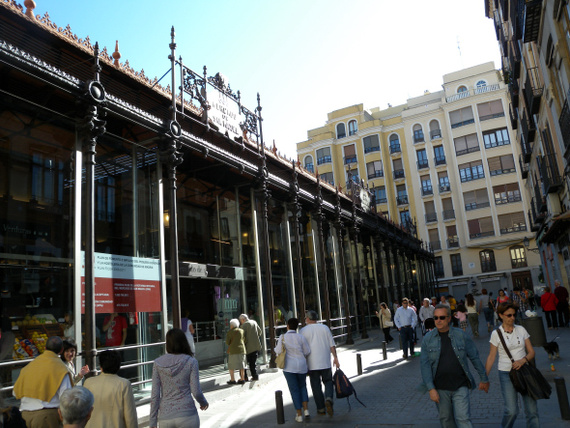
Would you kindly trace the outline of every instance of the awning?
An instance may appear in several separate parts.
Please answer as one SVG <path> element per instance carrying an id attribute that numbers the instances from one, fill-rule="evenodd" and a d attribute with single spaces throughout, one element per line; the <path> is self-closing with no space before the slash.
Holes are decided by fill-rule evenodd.
<path id="1" fill-rule="evenodd" d="M 542 236 L 541 243 L 554 243 L 561 237 L 563 232 L 567 231 L 570 225 L 570 211 L 567 211 L 561 214 L 560 214 L 552 219 L 552 223 L 549 228 L 547 232 Z"/>

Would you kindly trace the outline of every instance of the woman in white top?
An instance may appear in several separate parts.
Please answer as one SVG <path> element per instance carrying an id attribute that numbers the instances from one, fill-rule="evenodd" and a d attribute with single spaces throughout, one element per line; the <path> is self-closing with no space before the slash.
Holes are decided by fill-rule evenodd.
<path id="1" fill-rule="evenodd" d="M 187 309 L 184 313 L 185 317 L 181 319 L 181 328 L 183 332 L 184 332 L 190 347 L 193 356 L 195 357 L 195 349 L 194 336 L 195 330 L 191 320 L 189 318 L 189 312 Z"/>
<path id="2" fill-rule="evenodd" d="M 419 312 L 419 317 L 421 321 L 423 335 L 425 335 L 428 330 L 435 328 L 434 320 L 433 319 L 435 307 L 430 304 L 430 298 L 424 298 L 422 305 Z M 427 320 L 427 325 L 426 323 Z"/>
<path id="3" fill-rule="evenodd" d="M 519 412 L 518 405 L 518 395 L 509 377 L 509 371 L 513 368 L 517 370 L 534 358 L 535 352 L 530 341 L 530 336 L 524 327 L 513 324 L 515 320 L 516 307 L 513 303 L 507 302 L 498 306 L 497 312 L 502 321 L 502 325 L 492 332 L 490 340 L 490 352 L 486 362 L 486 371 L 489 375 L 498 351 L 499 357 L 498 369 L 502 395 L 505 406 L 501 426 L 505 428 L 512 428 Z M 524 405 L 527 424 L 527 428 L 536 428 L 540 427 L 537 404 L 536 400 L 527 395 L 521 395 Z M 498 334 L 499 329 L 502 333 L 506 345 L 515 361 L 511 362 L 504 349 Z"/>
<path id="4" fill-rule="evenodd" d="M 467 318 L 473 334 L 475 337 L 479 337 L 479 315 L 477 306 L 477 302 L 475 300 L 473 295 L 470 293 L 466 295 L 466 300 L 465 304 L 467 311 Z"/>
<path id="5" fill-rule="evenodd" d="M 296 331 L 299 324 L 298 318 L 290 318 L 287 322 L 287 332 L 279 337 L 277 344 L 274 350 L 276 354 L 280 354 L 286 348 L 285 365 L 283 372 L 287 382 L 297 414 L 295 419 L 298 423 L 303 421 L 302 410 L 304 410 L 305 419 L 310 417 L 308 409 L 308 394 L 306 384 L 306 377 L 308 370 L 306 358 L 310 353 L 308 341 L 300 334 Z"/>

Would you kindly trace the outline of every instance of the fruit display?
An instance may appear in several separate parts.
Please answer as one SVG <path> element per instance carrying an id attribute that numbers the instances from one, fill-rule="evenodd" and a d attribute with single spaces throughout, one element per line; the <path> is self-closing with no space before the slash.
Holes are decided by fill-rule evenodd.
<path id="1" fill-rule="evenodd" d="M 13 348 L 13 359 L 18 360 L 16 359 L 34 358 L 45 351 L 46 343 L 50 336 L 62 336 L 63 333 L 59 324 L 51 314 L 39 315 L 33 315 L 27 314 L 22 320 L 12 321 L 12 329 L 16 335 L 16 339 Z"/>

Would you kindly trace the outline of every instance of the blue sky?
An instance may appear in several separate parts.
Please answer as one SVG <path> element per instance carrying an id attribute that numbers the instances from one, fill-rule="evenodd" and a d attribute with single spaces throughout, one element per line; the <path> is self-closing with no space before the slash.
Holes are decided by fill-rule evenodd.
<path id="1" fill-rule="evenodd" d="M 175 26 L 178 54 L 189 67 L 199 73 L 206 64 L 209 76 L 220 72 L 227 77 L 233 90 L 241 90 L 243 103 L 252 110 L 256 104 L 256 94 L 260 92 L 266 145 L 271 145 L 274 139 L 279 150 L 290 157 L 295 157 L 295 144 L 306 139 L 307 130 L 323 126 L 330 111 L 362 102 L 366 109 L 404 103 L 407 98 L 421 95 L 425 90 L 436 91 L 441 89 L 442 75 L 463 68 L 490 61 L 500 68 L 500 55 L 492 20 L 485 18 L 484 0 L 263 0 L 165 0 L 161 1 L 75 0 L 36 0 L 36 15 L 48 12 L 52 21 L 62 28 L 68 25 L 79 38 L 87 37 L 112 51 L 118 39 L 123 62 L 127 59 L 135 70 L 143 69 L 148 77 L 161 77 L 169 68 L 170 27 Z M 169 76 L 161 82 L 166 86 L 170 80 Z"/>

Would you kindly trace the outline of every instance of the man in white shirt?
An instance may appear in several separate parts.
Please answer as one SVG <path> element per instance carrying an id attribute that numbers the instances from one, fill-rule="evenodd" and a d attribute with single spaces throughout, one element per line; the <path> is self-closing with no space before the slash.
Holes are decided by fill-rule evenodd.
<path id="1" fill-rule="evenodd" d="M 417 322 L 417 313 L 409 306 L 409 302 L 407 298 L 402 298 L 402 306 L 397 309 L 394 319 L 394 322 L 400 333 L 403 351 L 403 357 L 406 361 L 408 357 L 408 349 L 409 347 L 410 356 L 414 356 L 414 333 Z"/>
<path id="2" fill-rule="evenodd" d="M 331 358 L 332 353 L 334 365 L 339 369 L 340 365 L 337 356 L 335 343 L 331 332 L 327 325 L 317 324 L 318 314 L 314 311 L 308 311 L 306 314 L 306 326 L 299 331 L 307 340 L 309 344 L 311 352 L 307 358 L 308 370 L 312 390 L 318 414 L 324 415 L 326 411 L 331 417 L 334 413 L 333 406 L 333 393 L 334 391 L 332 379 Z M 324 396 L 321 386 L 321 381 L 325 387 Z"/>

